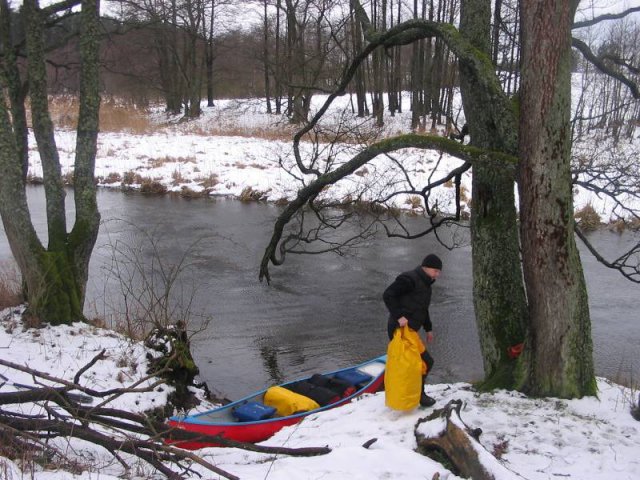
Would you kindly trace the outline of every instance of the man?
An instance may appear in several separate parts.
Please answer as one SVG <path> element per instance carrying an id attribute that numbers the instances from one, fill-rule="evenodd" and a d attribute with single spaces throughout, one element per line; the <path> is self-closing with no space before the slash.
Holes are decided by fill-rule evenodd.
<path id="1" fill-rule="evenodd" d="M 392 340 L 395 329 L 406 325 L 417 332 L 421 327 L 425 328 L 427 344 L 433 340 L 432 325 L 428 310 L 431 298 L 431 286 L 440 275 L 442 268 L 442 261 L 436 254 L 429 254 L 423 260 L 420 266 L 399 275 L 392 284 L 387 287 L 383 294 L 383 299 L 389 312 L 388 329 L 388 337 Z M 424 393 L 424 387 L 427 375 L 423 375 L 422 380 L 422 385 L 420 405 L 425 407 L 432 406 L 436 401 Z M 426 349 L 421 356 L 427 367 L 427 374 L 431 371 L 434 361 Z"/>

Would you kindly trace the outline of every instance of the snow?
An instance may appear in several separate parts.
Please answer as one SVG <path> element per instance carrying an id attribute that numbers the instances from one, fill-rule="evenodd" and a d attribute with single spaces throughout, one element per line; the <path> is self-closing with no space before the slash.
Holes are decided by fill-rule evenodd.
<path id="1" fill-rule="evenodd" d="M 574 400 L 547 398 L 529 398 L 518 392 L 502 391 L 478 393 L 467 383 L 428 385 L 426 391 L 438 401 L 433 408 L 442 408 L 451 400 L 462 400 L 461 419 L 469 428 L 482 428 L 480 455 L 491 461 L 491 452 L 498 452 L 501 469 L 495 471 L 496 479 L 518 478 L 512 471 L 529 480 L 568 478 L 585 480 L 640 479 L 640 423 L 630 415 L 631 402 L 637 402 L 638 392 L 598 377 L 598 396 Z M 384 406 L 384 393 L 365 396 L 347 405 L 307 417 L 299 424 L 284 429 L 262 444 L 271 446 L 302 447 L 329 446 L 330 454 L 313 457 L 296 457 L 263 454 L 228 448 L 208 448 L 197 451 L 204 459 L 243 479 L 289 480 L 294 479 L 432 479 L 437 472 L 442 480 L 458 478 L 438 463 L 416 452 L 414 428 L 418 420 L 429 415 L 432 409 L 419 409 L 406 413 L 393 411 Z M 0 311 L 0 358 L 69 380 L 102 349 L 106 350 L 106 359 L 97 363 L 82 376 L 81 384 L 91 388 L 106 389 L 122 387 L 144 378 L 146 369 L 146 351 L 143 345 L 114 332 L 85 324 L 28 329 L 19 321 L 20 309 Z M 63 470 L 22 472 L 17 462 L 0 457 L 0 477 L 9 480 L 32 478 L 52 480 L 114 480 L 124 474 L 121 465 L 111 459 L 108 453 L 89 443 L 73 440 L 66 445 L 66 452 L 78 460 L 85 471 L 76 475 Z M 117 398 L 109 406 L 139 412 L 159 406 L 165 401 L 169 389 L 163 385 L 152 392 L 129 394 Z M 0 365 L 0 373 L 10 381 L 0 380 L 0 393 L 17 390 L 13 383 L 34 385 L 31 376 Z M 434 434 L 443 430 L 444 422 L 439 419 L 419 425 L 421 434 Z M 124 478 L 152 478 L 149 467 L 140 467 Z M 207 479 L 223 478 L 197 467 L 192 467 Z M 368 449 L 361 445 L 376 438 Z M 212 408 L 207 403 L 198 409 Z"/>
<path id="2" fill-rule="evenodd" d="M 436 409 L 457 398 L 464 403 L 460 418 L 472 428 L 482 428 L 483 456 L 496 451 L 506 469 L 496 473 L 496 478 L 512 478 L 508 470 L 532 480 L 565 478 L 599 480 L 640 479 L 640 423 L 630 415 L 630 407 L 638 402 L 638 391 L 598 378 L 599 397 L 574 400 L 528 398 L 517 392 L 478 393 L 467 383 L 428 385 L 427 392 L 437 400 Z M 100 132 L 95 176 L 124 178 L 128 172 L 159 182 L 173 192 L 205 192 L 209 195 L 240 196 L 246 187 L 262 193 L 263 200 L 293 199 L 302 183 L 287 171 L 294 166 L 291 143 L 286 138 L 293 129 L 284 121 L 274 122 L 274 116 L 265 114 L 262 102 L 219 101 L 196 122 L 180 123 L 157 111 L 153 116 L 154 122 L 169 122 L 144 135 L 127 132 Z M 416 452 L 414 425 L 433 410 L 417 410 L 404 414 L 389 410 L 384 403 L 384 393 L 366 396 L 345 406 L 305 418 L 300 424 L 283 429 L 264 445 L 294 447 L 330 446 L 330 455 L 297 458 L 222 448 L 203 449 L 199 452 L 207 461 L 244 479 L 379 479 L 458 478 L 439 464 Z M 15 314 L 0 311 L 0 358 L 71 380 L 77 371 L 104 348 L 107 356 L 82 376 L 83 385 L 97 389 L 111 389 L 144 379 L 148 354 L 143 346 L 114 332 L 84 324 L 26 329 Z M 37 471 L 34 478 L 52 480 L 72 479 L 111 480 L 124 476 L 122 468 L 107 452 L 87 443 L 71 440 L 67 452 L 77 457 L 85 470 L 80 474 L 58 471 Z M 379 158 L 324 193 L 329 198 L 340 199 L 367 185 L 371 196 L 384 192 L 389 181 L 401 181 L 401 175 L 390 158 Z M 461 161 L 435 152 L 408 150 L 395 154 L 415 176 L 417 184 L 434 179 Z M 146 393 L 134 393 L 116 397 L 110 406 L 140 412 L 164 404 L 169 388 L 162 386 Z M 377 130 L 367 121 L 351 125 L 378 138 L 407 129 L 408 113 L 387 118 L 384 130 Z M 64 174 L 72 171 L 76 134 L 60 130 L 56 134 Z M 591 203 L 606 221 L 615 208 L 605 200 L 577 188 L 576 206 Z M 0 366 L 0 373 L 10 381 L 0 380 L 0 392 L 15 390 L 14 384 L 34 384 L 31 376 Z M 0 457 L 0 477 L 10 480 L 32 477 L 16 463 Z M 434 195 L 443 211 L 453 207 L 454 189 L 444 186 Z M 339 109 L 348 106 L 348 97 L 342 97 L 324 127 L 331 128 L 346 120 Z M 358 145 L 338 145 L 332 155 L 337 163 L 350 159 Z M 42 168 L 32 137 L 29 174 L 41 177 Z M 442 420 L 420 424 L 421 433 L 437 433 L 443 429 Z M 147 466 L 128 473 L 132 478 L 151 478 L 153 474 Z M 249 138 L 236 133 L 259 130 L 264 138 Z M 395 201 L 399 208 L 411 208 L 403 196 Z M 312 154 L 312 144 L 302 144 L 303 156 Z M 463 175 L 463 185 L 471 191 L 470 173 Z M 102 187 L 121 188 L 121 180 L 110 184 L 103 180 Z M 205 478 L 222 478 L 193 466 Z M 589 143 L 575 147 L 595 151 L 595 146 Z M 361 446 L 370 439 L 377 439 L 368 449 Z M 318 148 L 331 149 L 329 145 L 319 143 Z M 129 187 L 141 188 L 137 180 Z"/>
<path id="3" fill-rule="evenodd" d="M 192 122 L 180 122 L 178 117 L 170 118 L 158 110 L 150 117 L 155 126 L 150 133 L 103 132 L 99 135 L 95 174 L 102 187 L 140 189 L 142 181 L 152 181 L 162 184 L 168 191 L 178 194 L 240 197 L 245 189 L 251 189 L 262 200 L 275 202 L 294 199 L 299 188 L 315 178 L 297 171 L 290 138 L 295 130 L 284 118 L 266 114 L 264 102 L 257 100 L 219 100 L 213 108 L 203 107 L 203 116 Z M 409 188 L 404 175 L 394 161 L 399 160 L 411 177 L 414 186 L 421 186 L 441 178 L 452 169 L 463 164 L 460 160 L 439 152 L 405 148 L 388 156 L 381 156 L 371 161 L 352 175 L 325 189 L 322 194 L 328 201 L 359 197 L 366 201 L 388 194 L 391 188 L 398 190 Z M 350 112 L 349 96 L 336 99 L 321 127 L 328 129 L 347 127 L 364 137 L 360 144 L 301 143 L 302 160 L 307 162 L 316 149 L 322 152 L 322 158 L 330 157 L 336 166 L 351 159 L 363 144 L 408 130 L 410 119 L 409 108 L 394 116 L 387 115 L 383 129 L 376 128 L 371 119 L 356 119 Z M 616 213 L 628 218 L 628 212 L 622 211 L 607 197 L 575 187 L 576 210 L 590 203 L 606 222 L 613 218 Z M 56 135 L 63 175 L 73 172 L 75 145 L 75 131 L 57 130 Z M 615 150 L 600 138 L 589 138 L 573 146 L 576 153 L 591 152 L 589 158 L 605 159 Z M 455 192 L 450 182 L 435 189 L 430 196 L 430 202 L 444 212 L 454 212 Z M 411 195 L 401 194 L 388 202 L 388 206 L 422 213 L 422 202 L 411 202 Z M 42 167 L 33 137 L 31 136 L 29 174 L 35 177 L 42 177 Z M 462 202 L 463 214 L 470 211 L 471 175 L 469 171 L 462 175 L 462 185 L 467 193 Z M 629 159 L 637 158 L 639 142 L 635 141 L 618 147 Z M 639 208 L 638 199 L 629 196 L 624 202 L 628 208 Z M 314 108 L 319 108 L 325 97 L 319 95 L 314 98 Z M 262 138 L 250 138 L 236 133 L 257 134 Z M 464 122 L 458 112 L 460 126 Z"/>

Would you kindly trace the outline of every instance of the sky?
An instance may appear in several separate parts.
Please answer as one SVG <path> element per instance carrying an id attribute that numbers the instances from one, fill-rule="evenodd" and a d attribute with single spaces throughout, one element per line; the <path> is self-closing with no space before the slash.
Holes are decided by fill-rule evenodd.
<path id="1" fill-rule="evenodd" d="M 579 400 L 533 399 L 516 392 L 477 393 L 466 383 L 427 385 L 427 393 L 437 400 L 435 407 L 405 412 L 393 411 L 385 406 L 384 392 L 365 396 L 347 405 L 307 417 L 299 424 L 284 429 L 262 444 L 292 448 L 329 446 L 330 454 L 314 457 L 296 457 L 263 454 L 228 448 L 207 448 L 196 452 L 206 460 L 244 480 L 326 480 L 330 479 L 379 480 L 459 479 L 440 464 L 416 452 L 414 428 L 417 421 L 453 400 L 463 401 L 460 419 L 468 428 L 482 428 L 478 452 L 492 462 L 491 469 L 497 480 L 515 479 L 544 480 L 570 479 L 579 480 L 640 480 L 640 423 L 630 415 L 630 406 L 638 401 L 639 391 L 598 378 L 598 397 L 587 397 Z M 73 325 L 26 329 L 19 319 L 20 310 L 0 310 L 0 359 L 7 360 L 69 380 L 102 349 L 106 349 L 106 360 L 100 361 L 81 376 L 81 385 L 104 390 L 128 385 L 142 378 L 147 366 L 145 347 L 110 331 L 79 323 Z M 79 440 L 58 440 L 52 441 L 81 466 L 82 474 L 37 467 L 33 475 L 16 462 L 0 456 L 0 476 L 4 480 L 117 480 L 123 473 L 122 466 L 103 449 Z M 163 404 L 169 391 L 164 386 L 161 391 L 123 395 L 107 406 L 138 412 Z M 29 375 L 0 365 L 0 393 L 18 390 L 14 384 L 33 385 L 35 380 Z M 418 430 L 425 435 L 441 431 L 443 423 L 437 419 L 421 424 Z M 153 479 L 151 468 L 139 464 L 130 478 Z M 22 413 L 43 414 L 42 406 L 22 406 Z M 222 477 L 194 467 L 205 479 L 216 480 Z M 196 410 L 202 411 L 213 407 L 206 402 Z M 376 439 L 368 449 L 363 443 Z M 497 451 L 499 461 L 488 455 Z M 199 478 L 194 474 L 186 478 Z"/>

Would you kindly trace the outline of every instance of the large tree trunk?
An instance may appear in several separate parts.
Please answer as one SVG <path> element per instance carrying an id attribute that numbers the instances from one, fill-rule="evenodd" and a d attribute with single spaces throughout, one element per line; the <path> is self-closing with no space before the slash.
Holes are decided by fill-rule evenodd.
<path id="1" fill-rule="evenodd" d="M 99 220 L 93 174 L 94 170 L 98 124 L 99 97 L 98 92 L 98 14 L 95 0 L 82 0 L 80 45 L 81 55 L 80 107 L 77 137 L 74 184 L 76 209 L 76 221 L 70 235 L 66 232 L 63 191 L 60 180 L 60 167 L 53 137 L 53 130 L 46 101 L 46 82 L 42 36 L 43 19 L 36 1 L 30 0 L 24 4 L 29 13 L 28 44 L 30 92 L 34 127 L 43 165 L 47 208 L 49 247 L 45 249 L 36 234 L 30 218 L 22 172 L 22 162 L 4 98 L 0 102 L 0 164 L 3 174 L 0 178 L 0 211 L 10 247 L 21 273 L 29 306 L 29 313 L 53 324 L 68 323 L 84 319 L 83 307 L 89 260 L 97 235 Z"/>
<path id="2" fill-rule="evenodd" d="M 530 335 L 526 358 L 526 389 L 530 394 L 571 398 L 596 394 L 592 355 L 592 344 L 587 293 L 580 260 L 575 241 L 570 163 L 571 140 L 570 109 L 571 26 L 578 1 L 558 2 L 547 0 L 522 0 L 521 5 L 522 33 L 522 77 L 519 148 L 521 161 L 519 185 L 523 261 L 530 315 Z"/>
<path id="3" fill-rule="evenodd" d="M 514 172 L 501 165 L 479 165 L 473 166 L 471 228 L 474 290 L 473 299 L 485 374 L 485 387 L 490 387 L 512 388 L 514 384 L 514 369 L 517 363 L 507 355 L 509 347 L 524 341 L 527 310 L 519 251 L 519 243 L 514 193 Z M 516 154 L 516 116 L 503 95 L 501 101 L 485 93 L 469 70 L 462 64 L 460 69 L 461 89 L 466 119 L 469 125 L 473 145 L 492 150 Z M 488 54 L 490 47 L 491 0 L 464 0 L 461 5 L 461 32 L 476 48 Z M 500 102 L 503 108 L 497 108 Z"/>
<path id="4" fill-rule="evenodd" d="M 15 48 L 13 44 L 15 36 L 11 25 L 11 12 L 7 0 L 0 0 L 0 55 L 3 59 L 3 73 L 7 78 L 7 83 L 8 93 L 10 100 L 11 116 L 13 123 L 13 129 L 17 144 L 18 153 L 22 161 L 23 178 L 26 179 L 28 168 L 28 133 L 25 101 L 27 90 L 22 81 L 20 75 Z"/>

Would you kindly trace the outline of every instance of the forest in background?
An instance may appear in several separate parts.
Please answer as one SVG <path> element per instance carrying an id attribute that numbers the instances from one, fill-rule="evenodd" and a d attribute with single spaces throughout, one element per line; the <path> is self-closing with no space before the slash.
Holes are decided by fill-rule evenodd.
<path id="1" fill-rule="evenodd" d="M 264 98 L 266 112 L 287 115 L 292 123 L 298 124 L 308 119 L 313 96 L 332 91 L 346 67 L 363 47 L 365 34 L 347 0 L 266 0 L 262 2 L 245 2 L 233 0 L 135 0 L 115 0 L 104 4 L 101 22 L 103 33 L 101 48 L 101 94 L 143 107 L 152 103 L 165 105 L 167 112 L 197 119 L 203 104 L 214 107 L 216 98 Z M 352 96 L 352 111 L 360 117 L 371 116 L 382 126 L 384 109 L 393 114 L 402 111 L 401 92 L 410 92 L 411 129 L 417 131 L 433 130 L 438 123 L 457 135 L 464 122 L 454 100 L 459 85 L 457 59 L 440 38 L 427 38 L 411 44 L 376 50 L 359 68 L 347 90 Z M 600 66 L 634 80 L 638 78 L 637 66 L 640 55 L 640 26 L 633 15 L 593 27 L 575 24 L 574 34 L 581 44 L 574 43 L 574 72 L 581 72 L 581 95 L 576 96 L 575 120 L 580 132 L 596 128 L 617 139 L 631 137 L 640 123 L 640 104 L 627 86 L 600 71 Z M 491 59 L 508 95 L 513 96 L 519 87 L 519 20 L 516 0 L 499 0 L 495 3 L 491 27 Z M 373 26 L 384 31 L 410 19 L 422 19 L 455 24 L 459 21 L 459 0 L 428 0 L 410 2 L 377 0 L 366 5 Z M 49 30 L 47 41 L 49 84 L 51 94 L 76 93 L 78 60 L 74 43 L 66 40 L 77 31 L 77 18 L 72 16 Z M 578 54 L 577 49 L 591 52 L 597 63 Z"/>

